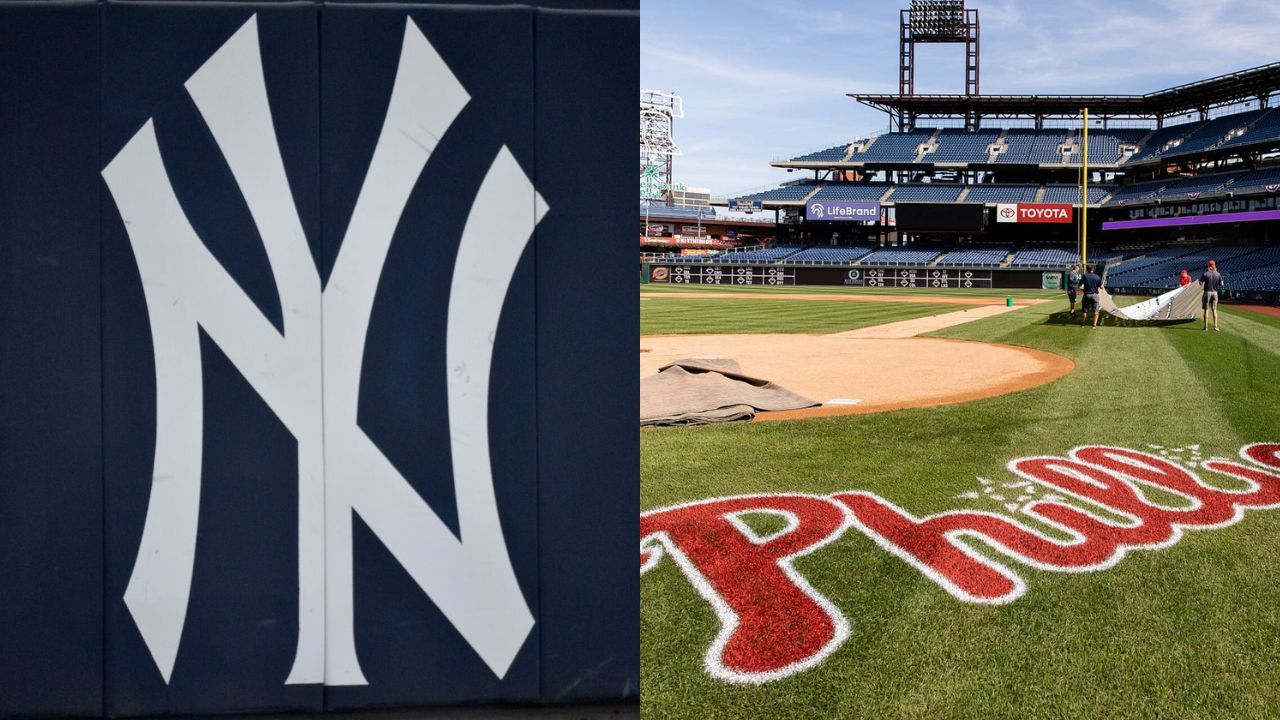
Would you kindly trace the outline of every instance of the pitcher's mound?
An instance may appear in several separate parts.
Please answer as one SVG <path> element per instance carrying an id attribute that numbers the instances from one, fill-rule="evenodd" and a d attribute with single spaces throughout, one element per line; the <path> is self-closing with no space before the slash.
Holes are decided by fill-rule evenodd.
<path id="1" fill-rule="evenodd" d="M 679 358 L 704 357 L 733 358 L 747 373 L 770 379 L 797 393 L 824 403 L 823 407 L 761 414 L 756 419 L 765 420 L 863 413 L 964 402 L 1035 387 L 1061 377 L 1075 368 L 1072 360 L 1049 352 L 1012 346 L 943 338 L 874 338 L 831 335 L 771 334 L 648 336 L 642 338 L 641 377 L 656 373 L 658 368 Z"/>

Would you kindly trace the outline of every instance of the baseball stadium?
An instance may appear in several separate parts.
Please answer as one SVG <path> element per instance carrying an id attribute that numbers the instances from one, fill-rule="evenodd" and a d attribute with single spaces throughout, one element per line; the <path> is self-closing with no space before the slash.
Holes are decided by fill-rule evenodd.
<path id="1" fill-rule="evenodd" d="M 980 1 L 910 0 L 899 12 L 898 93 L 849 92 L 850 101 L 885 112 L 888 131 L 767 163 L 799 177 L 772 189 L 712 199 L 708 210 L 642 194 L 640 271 L 641 617 L 642 712 L 654 718 L 1103 718 L 1260 718 L 1280 716 L 1280 264 L 1280 62 L 1134 95 L 993 95 L 980 92 Z M 919 45 L 963 45 L 964 94 L 916 94 Z M 646 114 L 668 136 L 642 92 L 642 173 L 662 151 L 645 142 Z"/>

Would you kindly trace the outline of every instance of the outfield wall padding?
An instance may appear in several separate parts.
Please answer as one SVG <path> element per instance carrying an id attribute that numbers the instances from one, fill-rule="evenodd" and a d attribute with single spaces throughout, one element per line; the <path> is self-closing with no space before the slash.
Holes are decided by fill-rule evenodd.
<path id="1" fill-rule="evenodd" d="M 567 0 L 555 6 L 357 3 L 77 3 L 0 5 L 0 361 L 0 572 L 7 580 L 0 608 L 0 717 L 191 715 L 457 705 L 634 702 L 638 696 L 638 582 L 633 560 L 638 524 L 637 358 L 632 351 L 638 305 L 621 252 L 581 252 L 583 237 L 611 237 L 634 225 L 634 186 L 615 167 L 633 148 L 638 8 Z"/>

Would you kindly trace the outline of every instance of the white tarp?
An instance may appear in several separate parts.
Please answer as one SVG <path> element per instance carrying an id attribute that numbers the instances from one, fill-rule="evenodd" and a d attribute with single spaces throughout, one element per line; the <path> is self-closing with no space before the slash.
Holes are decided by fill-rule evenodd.
<path id="1" fill-rule="evenodd" d="M 1102 309 L 1119 318 L 1141 321 L 1168 321 L 1191 320 L 1195 318 L 1203 296 L 1203 287 L 1197 282 L 1193 282 L 1188 285 L 1164 293 L 1160 295 L 1138 303 L 1124 307 L 1118 307 L 1104 289 L 1101 294 L 1100 303 Z"/>

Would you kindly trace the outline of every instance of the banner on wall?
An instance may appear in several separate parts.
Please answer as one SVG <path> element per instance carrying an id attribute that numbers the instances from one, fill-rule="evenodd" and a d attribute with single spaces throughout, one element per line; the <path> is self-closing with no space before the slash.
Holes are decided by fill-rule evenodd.
<path id="1" fill-rule="evenodd" d="M 996 207 L 996 218 L 998 223 L 1070 223 L 1073 219 L 1073 205 L 1064 203 L 998 203 Z"/>
<path id="2" fill-rule="evenodd" d="M 851 221 L 878 222 L 880 217 L 880 206 L 878 202 L 811 201 L 805 205 L 805 219 L 813 221 Z"/>

